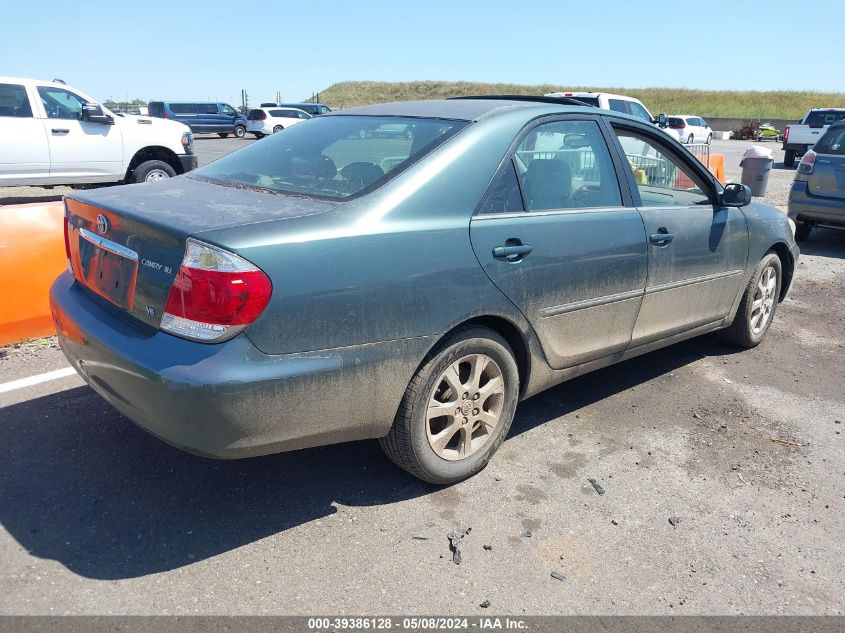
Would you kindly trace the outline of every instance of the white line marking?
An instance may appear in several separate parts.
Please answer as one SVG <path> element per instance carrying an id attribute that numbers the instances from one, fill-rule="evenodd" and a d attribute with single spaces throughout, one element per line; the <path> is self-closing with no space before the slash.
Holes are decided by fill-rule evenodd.
<path id="1" fill-rule="evenodd" d="M 76 374 L 75 368 L 70 367 L 65 368 L 33 376 L 11 381 L 4 383 L 0 383 L 0 393 L 4 393 L 28 387 L 45 382 L 70 376 Z"/>

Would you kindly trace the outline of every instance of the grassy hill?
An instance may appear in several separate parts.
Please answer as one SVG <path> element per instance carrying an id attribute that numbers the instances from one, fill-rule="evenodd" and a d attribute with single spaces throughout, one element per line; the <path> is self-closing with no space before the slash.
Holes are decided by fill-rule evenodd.
<path id="1" fill-rule="evenodd" d="M 640 99 L 655 115 L 660 112 L 697 114 L 706 117 L 798 119 L 811 107 L 845 107 L 845 93 L 831 93 L 776 91 L 715 91 L 669 88 L 607 88 L 548 85 L 493 84 L 472 82 L 421 81 L 401 82 L 348 81 L 335 84 L 319 93 L 320 100 L 334 108 L 341 108 L 380 102 L 423 99 L 436 99 L 469 94 L 542 94 L 554 91 L 600 91 L 624 94 Z"/>

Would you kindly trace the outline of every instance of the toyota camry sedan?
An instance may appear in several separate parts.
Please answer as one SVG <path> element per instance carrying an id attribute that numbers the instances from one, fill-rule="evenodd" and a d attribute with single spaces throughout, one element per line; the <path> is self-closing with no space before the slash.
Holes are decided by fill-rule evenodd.
<path id="1" fill-rule="evenodd" d="M 378 438 L 391 461 L 423 480 L 440 484 L 458 481 L 481 470 L 506 438 L 519 402 L 569 378 L 717 329 L 740 347 L 753 347 L 763 340 L 789 287 L 799 254 L 787 216 L 770 206 L 752 201 L 747 186 L 721 184 L 681 146 L 655 127 L 632 117 L 551 98 L 486 97 L 386 104 L 349 109 L 305 121 L 181 177 L 157 183 L 75 192 L 65 199 L 68 270 L 51 287 L 51 305 L 63 352 L 83 378 L 121 413 L 160 438 L 186 450 L 210 457 L 237 458 L 364 438 Z M 411 136 L 373 134 L 387 125 L 414 129 Z"/>

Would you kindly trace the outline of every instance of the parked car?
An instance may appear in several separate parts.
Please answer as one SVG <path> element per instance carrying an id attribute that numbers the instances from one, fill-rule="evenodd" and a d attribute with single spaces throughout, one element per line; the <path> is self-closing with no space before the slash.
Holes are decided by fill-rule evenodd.
<path id="1" fill-rule="evenodd" d="M 281 103 L 269 102 L 260 104 L 261 108 L 273 107 L 292 108 L 302 110 L 313 116 L 317 116 L 328 113 L 332 111 L 327 105 L 320 103 Z"/>
<path id="2" fill-rule="evenodd" d="M 806 113 L 799 124 L 786 126 L 783 133 L 784 165 L 789 168 L 795 167 L 795 158 L 800 157 L 820 139 L 829 125 L 839 121 L 845 120 L 845 108 L 813 108 Z"/>
<path id="3" fill-rule="evenodd" d="M 426 482 L 450 483 L 479 472 L 504 440 L 519 401 L 569 378 L 716 329 L 744 348 L 761 343 L 789 287 L 798 256 L 788 218 L 774 207 L 751 201 L 750 189 L 738 184 L 721 185 L 692 155 L 649 123 L 610 111 L 521 99 L 462 98 L 367 106 L 324 115 L 248 146 L 177 180 L 130 188 L 76 192 L 66 198 L 68 268 L 51 288 L 51 304 L 62 351 L 89 385 L 127 417 L 172 444 L 206 456 L 243 457 L 355 439 L 378 438 L 390 459 Z M 358 130 L 398 123 L 415 126 L 411 144 L 359 137 Z"/>
<path id="4" fill-rule="evenodd" d="M 587 105 L 617 112 L 629 114 L 639 119 L 652 123 L 658 123 L 658 119 L 654 118 L 645 106 L 640 100 L 628 96 L 609 93 L 583 92 L 554 92 L 544 95 L 548 97 L 569 98 L 575 99 Z"/>
<path id="5" fill-rule="evenodd" d="M 673 136 L 682 143 L 690 144 L 697 143 L 703 143 L 710 144 L 712 140 L 712 130 L 703 118 L 692 115 L 669 115 L 667 118 L 666 132 Z"/>
<path id="6" fill-rule="evenodd" d="M 288 127 L 312 118 L 312 116 L 304 111 L 291 108 L 286 109 L 270 107 L 266 108 L 252 109 L 247 117 L 247 131 L 251 133 L 257 138 L 261 138 L 266 135 L 278 132 Z"/>
<path id="7" fill-rule="evenodd" d="M 800 161 L 790 193 L 788 204 L 788 214 L 796 223 L 796 240 L 807 240 L 814 226 L 823 225 L 838 228 L 845 228 L 845 120 L 829 126 L 823 136 L 814 145 L 813 149 L 807 151 Z"/>
<path id="8" fill-rule="evenodd" d="M 85 185 L 103 183 L 141 182 L 167 178 L 190 171 L 198 165 L 190 129 L 181 123 L 136 116 L 120 116 L 101 105 L 88 95 L 62 82 L 0 76 L 0 186 L 23 186 Z"/>
<path id="9" fill-rule="evenodd" d="M 185 102 L 153 101 L 148 104 L 149 116 L 179 121 L 189 126 L 194 133 L 217 133 L 222 139 L 232 134 L 238 138 L 242 138 L 246 135 L 247 122 L 244 116 L 229 104 L 218 102 Z"/>

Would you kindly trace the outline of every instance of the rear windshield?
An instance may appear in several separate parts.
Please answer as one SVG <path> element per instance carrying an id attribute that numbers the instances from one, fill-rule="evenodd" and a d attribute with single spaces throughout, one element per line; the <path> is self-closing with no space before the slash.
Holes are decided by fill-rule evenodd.
<path id="1" fill-rule="evenodd" d="M 806 125 L 825 126 L 841 120 L 845 120 L 845 111 L 812 111 L 807 117 L 805 123 Z"/>
<path id="2" fill-rule="evenodd" d="M 669 117 L 667 120 L 667 124 L 671 127 L 685 127 L 685 121 L 681 118 L 673 117 Z"/>
<path id="3" fill-rule="evenodd" d="M 387 117 L 350 116 L 316 117 L 232 153 L 192 173 L 191 177 L 279 192 L 340 200 L 374 190 L 467 125 L 465 121 Z M 409 129 L 410 133 L 382 134 L 383 126 L 400 126 L 403 131 Z"/>
<path id="4" fill-rule="evenodd" d="M 838 126 L 834 128 L 828 129 L 818 142 L 814 145 L 813 150 L 818 154 L 845 155 L 845 126 L 841 127 Z"/>
<path id="5" fill-rule="evenodd" d="M 249 112 L 248 116 L 248 120 L 260 120 L 266 116 L 263 110 L 258 109 L 254 109 Z"/>
<path id="6" fill-rule="evenodd" d="M 586 105 L 595 107 L 599 107 L 599 101 L 598 97 L 580 96 L 570 97 Z M 623 112 L 626 110 L 622 110 Z"/>

